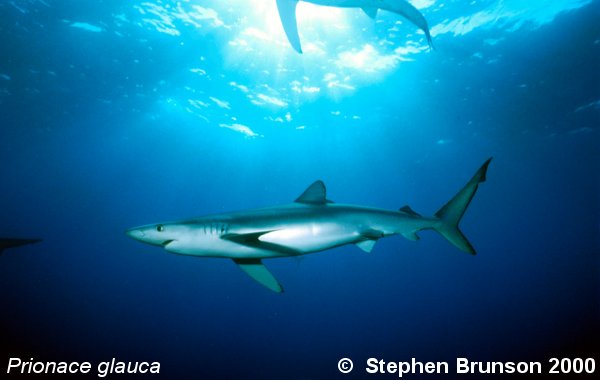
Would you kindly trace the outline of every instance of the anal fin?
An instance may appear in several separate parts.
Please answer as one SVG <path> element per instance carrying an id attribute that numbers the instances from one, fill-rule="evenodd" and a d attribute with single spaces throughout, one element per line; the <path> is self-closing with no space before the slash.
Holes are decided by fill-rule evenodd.
<path id="1" fill-rule="evenodd" d="M 272 274 L 268 270 L 264 265 L 260 259 L 233 259 L 234 262 L 247 274 L 253 279 L 262 285 L 271 290 L 278 293 L 283 293 L 283 288 Z"/>
<path id="2" fill-rule="evenodd" d="M 374 8 L 364 7 L 362 9 L 366 15 L 372 19 L 375 19 L 377 15 L 378 9 L 379 8 Z"/>
<path id="3" fill-rule="evenodd" d="M 376 240 L 365 240 L 354 244 L 358 247 L 364 251 L 368 253 L 370 253 L 372 250 L 376 242 Z"/>
<path id="4" fill-rule="evenodd" d="M 416 241 L 420 240 L 420 238 L 417 234 L 416 231 L 411 231 L 409 232 L 405 232 L 401 234 L 401 235 L 407 239 L 412 241 Z"/>
<path id="5" fill-rule="evenodd" d="M 360 235 L 365 239 L 361 241 L 354 244 L 359 247 L 359 248 L 368 253 L 370 253 L 378 239 L 384 237 L 384 232 L 372 229 L 368 229 L 370 230 L 363 231 Z"/>

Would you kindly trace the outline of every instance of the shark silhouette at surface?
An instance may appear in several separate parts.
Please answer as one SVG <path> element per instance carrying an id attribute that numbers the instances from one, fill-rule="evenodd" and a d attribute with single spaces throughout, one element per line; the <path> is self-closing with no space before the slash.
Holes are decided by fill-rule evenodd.
<path id="1" fill-rule="evenodd" d="M 310 3 L 325 6 L 344 8 L 360 8 L 370 17 L 374 19 L 379 9 L 385 10 L 391 12 L 401 15 L 424 32 L 430 48 L 434 48 L 428 24 L 421 12 L 406 0 L 301 0 Z M 298 53 L 302 53 L 302 49 L 297 27 L 296 12 L 297 5 L 300 0 L 277 0 L 277 6 L 282 26 L 291 45 Z"/>

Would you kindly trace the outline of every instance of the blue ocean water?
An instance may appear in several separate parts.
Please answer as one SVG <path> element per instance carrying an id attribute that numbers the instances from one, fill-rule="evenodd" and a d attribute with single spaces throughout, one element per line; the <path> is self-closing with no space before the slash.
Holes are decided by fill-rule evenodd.
<path id="1" fill-rule="evenodd" d="M 272 0 L 141 1 L 9 0 L 0 2 L 0 117 L 1 237 L 41 237 L 42 243 L 5 251 L 0 258 L 0 367 L 4 373 L 10 357 L 71 361 L 160 361 L 162 379 L 305 379 L 364 378 L 366 358 L 454 362 L 458 356 L 480 361 L 542 361 L 546 366 L 550 357 L 599 357 L 600 99 L 600 4 L 596 1 L 415 1 L 430 24 L 435 50 L 429 50 L 423 34 L 401 17 L 381 11 L 374 22 L 358 9 L 333 9 L 300 2 L 297 21 L 305 53 L 299 56 L 288 44 Z M 274 295 L 244 275 L 231 261 L 180 256 L 130 240 L 123 231 L 138 225 L 291 202 L 315 179 L 323 179 L 332 201 L 393 209 L 409 204 L 415 211 L 431 216 L 493 155 L 486 182 L 481 185 L 460 226 L 477 250 L 478 256 L 465 255 L 434 232 L 424 230 L 418 243 L 395 237 L 380 240 L 369 255 L 350 245 L 296 259 L 269 259 L 266 264 L 287 292 Z M 336 366 L 341 357 L 354 359 L 354 373 L 341 375 Z"/>

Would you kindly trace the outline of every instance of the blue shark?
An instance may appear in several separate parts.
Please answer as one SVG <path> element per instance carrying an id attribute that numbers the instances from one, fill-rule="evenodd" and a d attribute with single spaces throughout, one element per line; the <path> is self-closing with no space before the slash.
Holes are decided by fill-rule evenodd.
<path id="1" fill-rule="evenodd" d="M 129 229 L 125 233 L 130 237 L 141 242 L 161 247 L 170 252 L 183 255 L 232 259 L 245 273 L 270 290 L 282 293 L 283 287 L 262 263 L 263 259 L 301 256 L 353 243 L 364 251 L 370 252 L 378 240 L 388 236 L 400 235 L 412 241 L 419 240 L 418 231 L 430 229 L 435 230 L 460 250 L 473 255 L 477 252 L 460 230 L 458 225 L 481 182 L 485 181 L 490 158 L 479 169 L 466 185 L 431 217 L 421 216 L 408 206 L 401 207 L 398 211 L 335 203 L 327 199 L 325 184 L 319 180 L 310 185 L 293 203 L 244 211 L 219 214 L 180 221 L 146 225 Z"/>
<path id="2" fill-rule="evenodd" d="M 433 47 L 432 39 L 427 21 L 421 12 L 406 0 L 302 0 L 303 1 L 319 5 L 344 8 L 361 8 L 370 17 L 374 19 L 379 9 L 389 11 L 401 15 L 424 32 L 427 40 L 430 47 Z M 298 53 L 302 53 L 302 49 L 297 27 L 296 12 L 297 5 L 300 0 L 277 0 L 277 6 L 282 25 L 288 39 L 291 45 Z"/>

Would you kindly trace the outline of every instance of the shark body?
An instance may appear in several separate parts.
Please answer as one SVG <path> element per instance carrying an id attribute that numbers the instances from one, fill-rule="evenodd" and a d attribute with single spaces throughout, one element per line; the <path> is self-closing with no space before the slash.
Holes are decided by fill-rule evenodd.
<path id="1" fill-rule="evenodd" d="M 420 11 L 406 0 L 301 0 L 303 1 L 319 5 L 344 8 L 361 8 L 370 17 L 374 19 L 379 9 L 389 11 L 401 15 L 424 32 L 430 47 L 433 47 L 431 36 L 427 21 Z M 296 6 L 300 0 L 277 0 L 277 6 L 282 24 L 287 37 L 291 45 L 297 52 L 302 53 L 302 49 L 297 27 L 296 12 Z"/>
<path id="2" fill-rule="evenodd" d="M 128 236 L 142 242 L 162 247 L 169 252 L 185 255 L 208 257 L 230 258 L 245 272 L 262 285 L 276 292 L 282 292 L 283 288 L 262 263 L 262 259 L 297 256 L 321 251 L 348 244 L 355 244 L 364 251 L 370 252 L 378 239 L 395 235 L 401 235 L 410 240 L 418 240 L 418 232 L 425 229 L 433 229 L 461 250 L 474 255 L 476 251 L 458 228 L 458 224 L 481 182 L 485 181 L 490 159 L 484 163 L 467 184 L 445 205 L 432 217 L 420 216 L 407 205 L 397 211 L 333 203 L 327 199 L 325 186 L 322 181 L 316 181 L 303 192 L 293 203 L 245 211 L 220 214 L 188 220 L 147 225 L 126 230 Z"/>
<path id="3" fill-rule="evenodd" d="M 29 239 L 9 238 L 0 238 L 0 253 L 1 255 L 3 251 L 8 248 L 12 248 L 21 246 L 31 244 L 37 243 L 41 241 L 41 239 Z"/>

